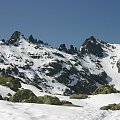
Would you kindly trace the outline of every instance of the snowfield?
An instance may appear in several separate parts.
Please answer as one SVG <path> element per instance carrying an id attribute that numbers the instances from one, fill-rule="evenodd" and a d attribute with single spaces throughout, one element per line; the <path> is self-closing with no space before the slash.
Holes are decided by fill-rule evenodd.
<path id="1" fill-rule="evenodd" d="M 100 111 L 100 107 L 102 107 L 102 106 L 114 103 L 120 103 L 120 93 L 115 93 L 113 94 L 108 94 L 102 95 L 104 94 L 94 95 L 90 95 L 89 98 L 85 99 L 80 99 L 82 100 L 76 99 L 70 99 L 69 96 L 53 95 L 51 96 L 55 96 L 59 97 L 60 100 L 66 100 L 72 102 L 73 104 L 81 106 L 81 107 L 62 106 L 54 105 L 43 104 L 27 103 L 14 103 L 0 100 L 0 120 L 120 120 L 120 111 L 115 111 L 107 110 L 109 111 L 101 110 Z M 30 85 L 22 84 L 22 88 L 26 88 L 31 90 L 38 96 L 42 96 L 47 94 L 48 95 L 52 95 L 47 93 L 41 92 L 36 88 L 35 87 Z M 0 87 L 0 93 L 3 95 L 5 95 L 9 92 L 8 88 L 1 86 Z M 13 91 L 10 92 L 13 94 Z"/>
<path id="2" fill-rule="evenodd" d="M 32 120 L 99 120 L 105 118 L 108 114 L 110 112 L 100 111 L 95 109 L 89 110 L 81 108 L 65 107 L 49 105 L 29 104 L 23 103 L 12 103 L 0 101 L 0 120 Z"/>
<path id="3" fill-rule="evenodd" d="M 52 105 L 43 104 L 25 103 L 13 103 L 4 101 L 0 101 L 0 120 L 120 120 L 120 111 L 110 111 L 99 110 L 98 104 L 106 103 L 107 105 L 107 101 L 109 103 L 113 103 L 113 101 L 116 101 L 116 98 L 109 101 L 112 98 L 116 96 L 118 96 L 120 100 L 120 95 L 112 94 L 111 95 L 107 95 L 107 97 L 103 96 L 102 99 L 100 94 L 96 97 L 92 96 L 92 97 L 85 100 L 73 100 L 73 103 L 75 103 L 79 105 L 83 105 L 83 107 L 58 106 Z M 97 102 L 98 100 L 100 102 Z M 99 99 L 101 98 L 101 100 Z M 71 99 L 70 101 L 72 101 Z M 65 100 L 65 97 L 64 98 Z M 97 106 L 96 104 L 97 103 Z"/>

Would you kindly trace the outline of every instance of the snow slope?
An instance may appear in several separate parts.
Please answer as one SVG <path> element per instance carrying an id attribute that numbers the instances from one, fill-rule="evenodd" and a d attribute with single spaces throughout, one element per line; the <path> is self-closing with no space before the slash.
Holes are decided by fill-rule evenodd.
<path id="1" fill-rule="evenodd" d="M 56 93 L 62 94 L 63 91 L 67 88 L 65 85 L 61 84 L 56 81 L 57 82 L 52 83 L 52 79 L 53 80 L 55 79 L 52 77 L 47 76 L 47 75 L 45 74 L 49 72 L 47 70 L 43 71 L 41 70 L 46 68 L 44 67 L 46 66 L 50 63 L 55 62 L 56 59 L 58 59 L 57 56 L 53 55 L 52 53 L 61 53 L 61 52 L 48 46 L 47 47 L 43 45 L 39 46 L 38 50 L 37 48 L 34 47 L 38 47 L 37 45 L 30 43 L 26 40 L 22 38 L 21 38 L 17 47 L 13 45 L 7 45 L 1 44 L 0 47 L 0 52 L 1 60 L 4 61 L 0 63 L 0 68 L 3 69 L 7 69 L 18 68 L 16 69 L 20 72 L 16 75 L 15 73 L 10 74 L 13 76 L 19 77 L 24 80 L 25 80 L 29 83 L 35 79 L 36 79 L 39 84 L 43 89 L 44 91 L 48 91 L 53 93 L 57 92 Z M 64 52 L 64 56 L 70 58 L 73 56 L 67 55 Z M 62 60 L 68 62 L 63 58 L 59 57 L 59 60 Z M 33 58 L 31 57 L 40 57 L 39 59 Z M 24 77 L 24 78 L 21 77 L 21 73 Z M 50 57 L 49 58 L 49 54 L 52 54 Z M 59 87 L 61 89 L 56 89 Z M 69 67 L 69 65 L 66 66 Z M 37 76 L 37 78 L 34 77 Z M 48 67 L 50 68 L 49 65 Z M 54 86 L 56 87 L 53 87 Z M 52 87 L 54 88 L 51 88 Z"/>
<path id="2" fill-rule="evenodd" d="M 113 120 L 110 115 L 108 115 L 109 113 L 114 114 L 114 112 L 110 112 L 100 111 L 95 109 L 91 110 L 84 109 L 82 108 L 64 107 L 59 106 L 43 105 L 31 104 L 27 104 L 19 103 L 21 104 L 15 103 L 4 102 L 0 101 L 0 120 L 33 120 L 99 120 L 108 120 L 106 119 Z M 117 116 L 118 118 L 118 114 L 117 112 Z M 116 113 L 115 116 L 116 118 Z"/>
<path id="3" fill-rule="evenodd" d="M 0 120 L 42 120 L 119 120 L 120 118 L 120 111 L 115 111 L 107 110 L 109 111 L 100 110 L 100 107 L 110 104 L 115 103 L 119 103 L 120 97 L 120 93 L 115 93 L 111 94 L 107 94 L 103 95 L 104 94 L 94 95 L 89 95 L 89 98 L 85 99 L 70 99 L 70 97 L 68 96 L 57 95 L 53 95 L 51 96 L 56 96 L 61 100 L 66 100 L 72 102 L 73 104 L 81 106 L 81 107 L 62 106 L 52 105 L 44 104 L 26 103 L 14 103 L 0 100 Z M 30 89 L 31 90 L 38 96 L 42 96 L 47 94 L 48 95 L 52 95 L 41 91 L 35 87 L 31 85 L 22 84 L 22 88 Z M 3 86 L 0 86 L 0 94 L 4 95 L 4 96 L 11 92 L 11 94 L 14 94 L 11 90 Z"/>
<path id="4" fill-rule="evenodd" d="M 90 96 L 90 98 L 83 100 L 72 100 L 65 96 L 60 96 L 59 95 L 60 99 L 68 100 L 78 105 L 82 106 L 84 107 L 72 107 L 51 105 L 43 104 L 25 103 L 13 103 L 4 101 L 0 101 L 0 120 L 39 120 L 119 120 L 120 118 L 120 111 L 114 111 L 108 110 L 110 111 L 99 110 L 99 107 L 106 104 L 113 103 L 118 103 L 118 101 L 120 98 L 120 94 L 111 94 L 109 95 L 104 95 Z M 39 94 L 41 94 L 40 92 Z M 44 94 L 46 94 L 45 92 Z M 43 93 L 42 94 L 43 96 Z"/>
<path id="5" fill-rule="evenodd" d="M 84 56 L 84 60 L 88 62 L 83 63 L 83 65 L 89 69 L 90 73 L 98 75 L 104 70 L 107 75 L 106 81 L 107 80 L 109 84 L 111 84 L 115 85 L 115 88 L 119 90 L 120 90 L 120 82 L 119 77 L 120 79 L 120 73 L 118 71 L 117 62 L 119 61 L 120 57 L 120 44 L 112 44 L 104 42 L 105 41 L 98 40 L 94 38 L 90 39 L 90 38 L 88 39 L 89 43 L 87 44 L 91 44 L 93 43 L 93 41 L 97 43 L 92 44 L 98 46 L 97 45 L 99 44 L 101 48 L 104 51 L 100 52 L 104 55 L 101 57 L 96 56 L 98 55 L 94 55 L 91 53 L 85 54 Z M 85 48 L 88 50 L 92 50 L 95 48 L 88 47 L 90 48 Z M 97 63 L 101 66 L 98 67 L 93 63 Z M 102 86 L 98 83 L 95 85 L 100 86 Z M 83 47 L 79 48 L 82 49 L 82 48 Z M 93 51 L 92 51 L 93 53 L 95 52 Z"/>
<path id="6" fill-rule="evenodd" d="M 22 88 L 27 89 L 29 89 L 34 92 L 34 94 L 38 96 L 42 96 L 46 95 L 55 96 L 59 98 L 61 100 L 66 100 L 71 102 L 76 105 L 83 106 L 87 108 L 92 108 L 90 107 L 95 108 L 99 108 L 106 105 L 116 103 L 120 103 L 120 93 L 103 94 L 93 95 L 88 95 L 90 96 L 86 99 L 70 99 L 70 96 L 55 95 L 39 91 L 39 89 L 35 88 L 36 87 L 30 85 L 22 84 Z"/>
<path id="7" fill-rule="evenodd" d="M 112 48 L 113 45 L 114 49 L 111 48 L 107 49 L 104 48 L 104 49 L 106 52 L 107 56 L 99 60 L 101 60 L 101 65 L 102 63 L 103 68 L 107 74 L 109 76 L 108 81 L 110 81 L 110 84 L 114 84 L 117 89 L 120 90 L 120 83 L 119 79 L 120 77 L 120 73 L 118 73 L 117 63 L 120 58 L 120 45 L 118 44 L 110 44 Z"/>
<path id="8" fill-rule="evenodd" d="M 82 119 L 87 120 L 102 119 L 107 114 L 106 112 L 94 111 L 88 111 L 84 109 L 80 108 L 63 107 L 57 106 L 44 105 L 30 104 L 24 104 L 12 103 L 4 102 L 0 101 L 0 120 L 31 120 L 78 120 Z M 95 114 L 91 114 L 91 112 L 95 112 Z"/>
<path id="9" fill-rule="evenodd" d="M 110 104 L 117 103 L 119 103 L 120 97 L 120 93 L 111 93 L 113 94 L 108 94 L 102 95 L 104 94 L 94 95 L 89 95 L 89 98 L 85 99 L 70 99 L 70 97 L 68 96 L 57 95 L 53 95 L 51 96 L 56 96 L 61 100 L 66 100 L 72 102 L 73 104 L 81 106 L 81 107 L 60 106 L 43 104 L 25 103 L 13 103 L 4 101 L 0 101 L 0 116 L 4 116 L 2 117 L 6 120 L 29 120 L 119 120 L 120 118 L 119 113 L 120 115 L 120 111 L 113 111 L 109 110 L 109 111 L 100 110 L 100 107 Z M 33 86 L 24 84 L 22 84 L 22 88 L 26 88 L 31 90 L 38 96 L 42 96 L 47 94 L 48 95 L 52 95 L 47 93 L 41 92 Z"/>

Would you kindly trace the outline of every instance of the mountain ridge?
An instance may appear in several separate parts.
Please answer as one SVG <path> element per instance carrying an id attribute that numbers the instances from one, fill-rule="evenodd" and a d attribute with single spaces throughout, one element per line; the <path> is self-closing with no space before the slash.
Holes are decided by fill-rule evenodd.
<path id="1" fill-rule="evenodd" d="M 32 35 L 28 38 L 25 38 L 19 31 L 15 31 L 12 35 L 10 39 L 7 41 L 1 41 L 0 46 L 0 70 L 1 74 L 7 74 L 21 79 L 27 84 L 31 84 L 38 87 L 39 88 L 46 92 L 54 94 L 61 94 L 68 95 L 72 93 L 83 93 L 90 94 L 99 86 L 107 84 L 114 84 L 119 88 L 119 84 L 120 84 L 116 77 L 115 78 L 115 74 L 119 75 L 118 70 L 117 64 L 120 57 L 118 53 L 116 56 L 116 51 L 119 51 L 120 47 L 119 45 L 115 44 L 110 44 L 103 41 L 97 39 L 92 36 L 85 41 L 80 48 L 81 49 L 78 49 L 71 45 L 69 50 L 66 48 L 65 44 L 59 45 L 61 46 L 56 49 L 54 48 L 43 42 L 44 41 L 34 39 Z M 114 69 L 116 70 L 114 76 L 112 75 L 111 77 L 111 73 L 115 70 Z M 108 70 L 110 70 L 109 66 L 111 67 L 111 71 Z M 118 84 L 117 86 L 116 84 L 117 82 Z"/>

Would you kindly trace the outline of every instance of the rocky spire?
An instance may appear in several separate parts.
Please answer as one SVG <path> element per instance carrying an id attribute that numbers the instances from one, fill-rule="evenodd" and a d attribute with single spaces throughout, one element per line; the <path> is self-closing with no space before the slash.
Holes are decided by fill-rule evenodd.
<path id="1" fill-rule="evenodd" d="M 8 42 L 9 44 L 13 44 L 18 41 L 20 40 L 21 33 L 19 31 L 15 31 L 10 38 Z"/>
<path id="2" fill-rule="evenodd" d="M 103 50 L 101 44 L 97 41 L 99 40 L 96 40 L 92 35 L 90 38 L 86 39 L 82 46 L 80 50 L 80 52 L 82 55 L 87 54 L 92 54 L 97 56 L 98 57 L 103 57 Z"/>

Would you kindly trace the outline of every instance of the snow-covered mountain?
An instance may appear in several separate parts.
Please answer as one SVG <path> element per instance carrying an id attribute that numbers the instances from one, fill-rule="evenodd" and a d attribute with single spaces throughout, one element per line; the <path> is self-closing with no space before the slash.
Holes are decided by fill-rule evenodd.
<path id="1" fill-rule="evenodd" d="M 33 85 L 42 90 L 49 93 L 56 94 L 70 94 L 71 92 L 80 93 L 85 93 L 89 94 L 91 93 L 99 86 L 107 84 L 114 84 L 117 89 L 120 90 L 120 83 L 119 79 L 120 75 L 120 45 L 118 44 L 110 44 L 105 42 L 101 40 L 95 39 L 92 35 L 90 38 L 86 39 L 82 46 L 78 50 L 72 46 L 68 50 L 63 43 L 58 49 L 54 48 L 40 40 L 38 41 L 31 36 L 28 39 L 23 36 L 20 32 L 17 31 L 12 34 L 11 38 L 7 41 L 2 40 L 0 43 L 0 70 L 1 74 L 8 74 L 12 76 L 20 78 L 25 83 Z"/>

